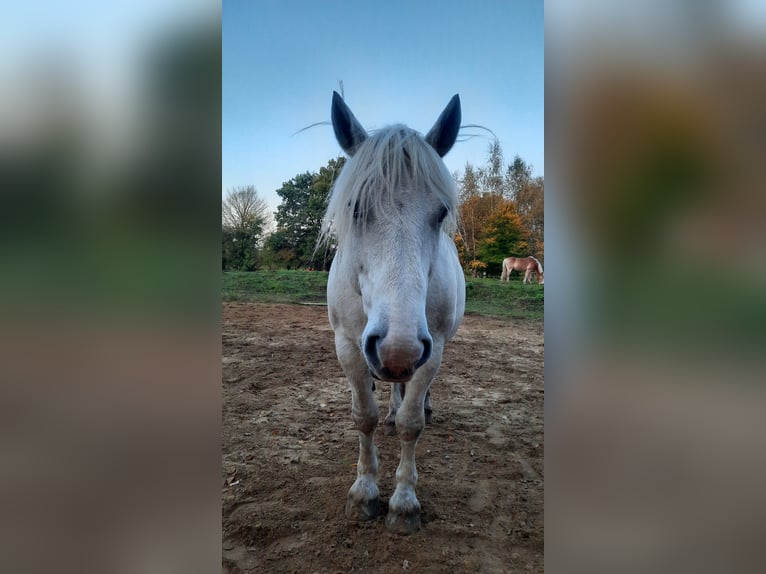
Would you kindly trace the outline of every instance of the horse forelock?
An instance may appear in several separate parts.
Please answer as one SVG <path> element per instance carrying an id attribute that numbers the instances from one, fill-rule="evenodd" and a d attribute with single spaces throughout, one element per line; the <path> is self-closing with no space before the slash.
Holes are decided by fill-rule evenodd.
<path id="1" fill-rule="evenodd" d="M 394 125 L 374 132 L 362 143 L 351 158 L 347 161 L 334 185 L 322 226 L 320 241 L 327 241 L 333 235 L 340 246 L 355 224 L 354 212 L 366 214 L 374 211 L 376 218 L 389 217 L 396 213 L 397 199 L 402 189 L 408 188 L 432 192 L 448 209 L 448 214 L 442 225 L 442 230 L 449 234 L 456 230 L 458 199 L 457 190 L 453 180 L 442 160 L 421 134 L 403 125 Z"/>

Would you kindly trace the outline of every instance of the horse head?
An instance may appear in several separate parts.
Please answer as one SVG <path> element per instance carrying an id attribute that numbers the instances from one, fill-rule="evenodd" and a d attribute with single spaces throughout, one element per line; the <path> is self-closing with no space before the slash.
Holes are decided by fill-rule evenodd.
<path id="1" fill-rule="evenodd" d="M 362 300 L 366 322 L 360 346 L 372 375 L 378 379 L 399 382 L 407 381 L 430 357 L 433 343 L 428 321 L 428 299 L 439 296 L 438 289 L 428 288 L 435 266 L 439 265 L 439 247 L 445 233 L 454 229 L 457 206 L 457 194 L 453 180 L 441 159 L 455 143 L 461 120 L 460 100 L 456 94 L 425 136 L 400 124 L 368 134 L 339 95 L 334 92 L 332 104 L 332 123 L 338 143 L 350 157 L 335 185 L 324 225 L 332 225 L 338 244 L 337 258 L 342 258 L 342 272 Z"/>

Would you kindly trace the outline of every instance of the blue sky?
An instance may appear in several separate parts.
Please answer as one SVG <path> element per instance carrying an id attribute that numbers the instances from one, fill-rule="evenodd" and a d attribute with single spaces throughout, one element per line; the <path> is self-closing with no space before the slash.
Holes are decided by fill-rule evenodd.
<path id="1" fill-rule="evenodd" d="M 471 0 L 356 2 L 339 0 L 223 1 L 222 169 L 222 189 L 253 184 L 274 210 L 280 201 L 275 189 L 299 173 L 316 170 L 341 153 L 330 125 L 323 125 L 292 135 L 310 124 L 329 120 L 331 96 L 342 79 L 346 102 L 367 130 L 402 122 L 425 134 L 454 93 L 460 93 L 464 124 L 480 124 L 492 130 L 499 138 L 507 163 L 516 153 L 534 166 L 534 175 L 544 175 L 544 136 L 543 1 Z M 458 143 L 444 159 L 450 171 L 462 170 L 466 162 L 484 166 L 491 135 L 486 135 Z"/>

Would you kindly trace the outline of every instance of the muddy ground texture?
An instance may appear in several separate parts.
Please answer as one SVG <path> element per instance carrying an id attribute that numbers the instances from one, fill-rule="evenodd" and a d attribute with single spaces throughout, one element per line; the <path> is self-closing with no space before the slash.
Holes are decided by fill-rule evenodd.
<path id="1" fill-rule="evenodd" d="M 389 533 L 382 517 L 367 523 L 348 522 L 343 512 L 347 493 L 356 476 L 358 440 L 351 418 L 350 392 L 337 359 L 325 306 L 229 303 L 223 305 L 223 453 L 222 474 L 223 572 L 295 572 L 299 573 L 398 572 L 543 572 L 543 450 L 544 348 L 542 323 L 467 316 L 456 336 L 446 347 L 442 367 L 432 386 L 433 421 L 422 434 L 417 449 L 418 483 L 416 491 L 422 507 L 422 531 L 410 536 Z M 382 421 L 388 406 L 388 385 L 379 383 L 375 392 L 381 414 L 376 440 L 379 452 L 381 501 L 385 509 L 393 490 L 399 455 L 399 438 L 387 435 Z"/>

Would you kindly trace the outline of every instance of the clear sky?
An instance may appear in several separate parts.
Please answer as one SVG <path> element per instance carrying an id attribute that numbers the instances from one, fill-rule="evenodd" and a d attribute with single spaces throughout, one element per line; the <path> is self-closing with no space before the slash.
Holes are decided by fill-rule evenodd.
<path id="1" fill-rule="evenodd" d="M 388 0 L 384 2 L 332 0 L 223 0 L 222 189 L 253 184 L 274 210 L 280 201 L 275 192 L 285 182 L 301 172 L 316 171 L 341 152 L 329 124 L 292 135 L 303 127 L 330 119 L 331 96 L 342 80 L 346 101 L 363 126 L 369 130 L 401 122 L 426 134 L 453 94 L 460 93 L 463 124 L 479 124 L 492 130 L 499 138 L 507 164 L 516 153 L 533 166 L 534 175 L 544 175 L 544 81 L 543 2 L 531 0 Z M 484 166 L 491 135 L 473 129 L 465 131 L 484 135 L 458 143 L 444 159 L 449 171 L 462 170 L 466 162 Z"/>

